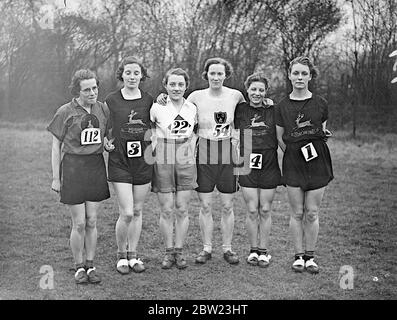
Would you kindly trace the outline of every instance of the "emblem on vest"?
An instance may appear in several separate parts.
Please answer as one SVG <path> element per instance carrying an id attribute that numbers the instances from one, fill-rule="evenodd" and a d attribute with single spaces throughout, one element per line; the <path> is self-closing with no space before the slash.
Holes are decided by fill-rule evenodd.
<path id="1" fill-rule="evenodd" d="M 133 138 L 135 139 L 139 136 L 143 135 L 145 130 L 146 125 L 145 124 L 141 119 L 133 119 L 133 117 L 139 114 L 132 109 L 129 115 L 128 116 L 128 123 L 125 123 L 121 128 L 121 137 L 125 139 L 129 139 Z"/>
<path id="2" fill-rule="evenodd" d="M 296 125 L 294 129 L 296 130 L 297 129 L 309 126 L 313 126 L 313 123 L 312 125 L 311 120 L 308 120 L 301 122 L 301 120 L 304 116 L 304 114 L 300 113 L 299 113 L 296 120 L 295 121 Z"/>
<path id="3" fill-rule="evenodd" d="M 217 124 L 224 124 L 226 122 L 227 118 L 227 113 L 225 112 L 214 112 L 214 119 Z"/>

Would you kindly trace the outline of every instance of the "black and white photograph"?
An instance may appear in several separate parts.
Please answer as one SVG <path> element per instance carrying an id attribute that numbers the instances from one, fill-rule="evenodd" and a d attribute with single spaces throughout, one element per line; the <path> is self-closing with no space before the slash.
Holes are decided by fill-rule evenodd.
<path id="1" fill-rule="evenodd" d="M 0 300 L 88 300 L 127 301 L 144 320 L 157 317 L 166 319 L 223 316 L 251 318 L 272 308 L 263 301 L 316 301 L 397 300 L 397 0 L 1 0 L 0 29 Z"/>

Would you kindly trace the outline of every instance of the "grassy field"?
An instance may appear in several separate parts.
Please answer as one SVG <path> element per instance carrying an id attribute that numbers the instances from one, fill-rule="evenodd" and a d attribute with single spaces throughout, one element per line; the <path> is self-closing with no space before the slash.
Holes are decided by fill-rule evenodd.
<path id="1" fill-rule="evenodd" d="M 112 197 L 101 205 L 98 224 L 97 268 L 104 280 L 98 285 L 78 286 L 74 284 L 72 267 L 73 263 L 68 241 L 71 225 L 68 208 L 60 203 L 58 197 L 50 191 L 51 179 L 50 149 L 51 138 L 41 125 L 18 125 L 2 122 L 0 126 L 1 143 L 0 154 L 0 299 L 132 299 L 136 300 L 211 299 L 217 300 L 312 299 L 397 299 L 396 279 L 397 205 L 397 135 L 365 135 L 359 132 L 359 138 L 353 141 L 343 132 L 337 132 L 328 144 L 332 153 L 335 178 L 327 189 L 320 214 L 320 231 L 317 254 L 321 270 L 319 275 L 295 274 L 291 269 L 293 251 L 288 231 L 289 211 L 285 188 L 279 186 L 273 206 L 273 223 L 270 249 L 273 257 L 271 265 L 266 269 L 249 266 L 245 261 L 249 247 L 245 226 L 245 205 L 240 192 L 235 195 L 235 225 L 233 248 L 242 258 L 238 266 L 230 266 L 222 259 L 219 209 L 221 204 L 216 196 L 213 210 L 215 223 L 213 259 L 206 265 L 198 266 L 194 264 L 194 257 L 201 249 L 201 240 L 198 221 L 198 195 L 193 195 L 190 210 L 190 224 L 186 248 L 189 266 L 186 270 L 161 270 L 160 265 L 164 249 L 158 226 L 159 206 L 155 194 L 151 193 L 146 202 L 143 220 L 143 229 L 138 251 L 145 262 L 147 269 L 145 273 L 122 276 L 115 271 L 116 246 L 114 228 L 117 217 L 117 207 L 113 190 Z M 39 269 L 44 265 L 50 265 L 54 271 L 54 289 L 42 289 L 39 284 L 43 275 Z M 347 265 L 353 268 L 354 276 L 353 289 L 343 289 L 340 285 L 340 268 Z"/>

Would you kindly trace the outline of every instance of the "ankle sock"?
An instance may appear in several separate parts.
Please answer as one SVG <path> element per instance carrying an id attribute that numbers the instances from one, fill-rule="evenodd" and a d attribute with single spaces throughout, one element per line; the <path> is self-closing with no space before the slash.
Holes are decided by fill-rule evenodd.
<path id="1" fill-rule="evenodd" d="M 135 251 L 127 251 L 127 259 L 129 259 L 127 260 L 136 259 L 137 255 Z"/>
<path id="2" fill-rule="evenodd" d="M 258 247 L 251 247 L 250 251 L 250 255 L 252 253 L 257 253 L 259 255 Z"/>
<path id="3" fill-rule="evenodd" d="M 117 252 L 117 258 L 118 260 L 123 259 L 127 259 L 127 253 L 125 252 Z"/>
<path id="4" fill-rule="evenodd" d="M 305 251 L 304 258 L 305 261 L 307 261 L 313 258 L 314 258 L 314 251 Z"/>
<path id="5" fill-rule="evenodd" d="M 225 254 L 227 251 L 231 251 L 231 245 L 222 245 L 222 249 Z"/>
<path id="6" fill-rule="evenodd" d="M 295 254 L 295 260 L 297 260 L 304 257 L 304 253 L 302 252 L 303 253 L 299 253 Z"/>
<path id="7" fill-rule="evenodd" d="M 265 248 L 258 248 L 258 255 L 267 255 L 268 253 L 267 249 Z"/>
<path id="8" fill-rule="evenodd" d="M 75 271 L 76 271 L 81 268 L 84 268 L 85 270 L 85 264 L 83 263 L 77 263 L 79 264 L 75 264 Z"/>
<path id="9" fill-rule="evenodd" d="M 85 266 L 86 270 L 87 270 L 94 267 L 93 260 L 86 260 L 86 262 Z"/>

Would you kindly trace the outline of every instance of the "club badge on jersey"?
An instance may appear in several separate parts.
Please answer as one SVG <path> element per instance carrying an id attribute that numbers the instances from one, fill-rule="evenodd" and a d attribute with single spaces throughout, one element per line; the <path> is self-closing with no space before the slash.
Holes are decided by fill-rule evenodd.
<path id="1" fill-rule="evenodd" d="M 81 146 L 82 145 L 102 144 L 101 138 L 101 134 L 99 126 L 99 122 L 96 116 L 91 114 L 84 116 L 81 122 L 81 126 L 82 130 L 80 137 Z"/>

